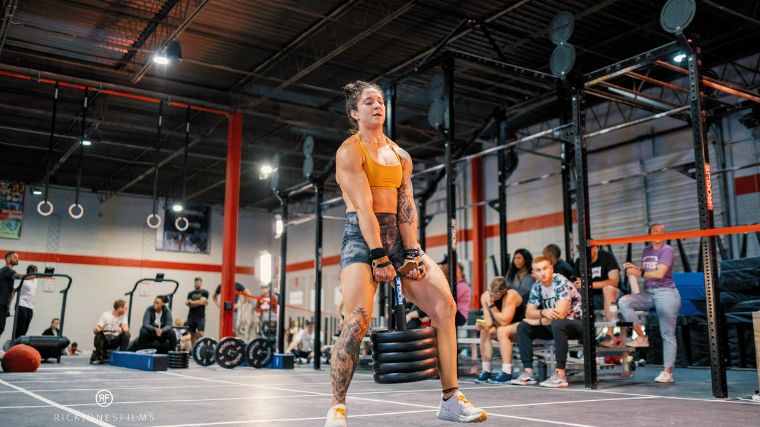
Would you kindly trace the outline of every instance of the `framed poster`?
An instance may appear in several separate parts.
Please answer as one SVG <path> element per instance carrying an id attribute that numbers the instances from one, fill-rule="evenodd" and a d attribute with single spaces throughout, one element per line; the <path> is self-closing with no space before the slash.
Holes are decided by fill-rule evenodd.
<path id="1" fill-rule="evenodd" d="M 163 224 L 157 231 L 156 250 L 209 254 L 209 240 L 210 212 L 210 206 L 196 205 L 189 205 L 181 212 L 175 212 L 170 208 L 164 209 Z M 175 225 L 175 221 L 182 216 L 186 217 L 189 223 L 188 228 L 184 231 L 179 231 Z"/>
<path id="2" fill-rule="evenodd" d="M 0 180 L 0 238 L 13 239 L 19 239 L 21 230 L 23 214 L 23 207 L 25 191 L 25 185 L 23 182 L 5 181 Z"/>

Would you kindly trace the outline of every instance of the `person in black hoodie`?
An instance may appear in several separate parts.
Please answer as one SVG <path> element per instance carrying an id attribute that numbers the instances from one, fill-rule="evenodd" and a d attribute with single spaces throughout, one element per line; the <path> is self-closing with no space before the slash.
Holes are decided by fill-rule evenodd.
<path id="1" fill-rule="evenodd" d="M 164 296 L 157 296 L 151 306 L 147 308 L 144 314 L 139 336 L 138 341 L 138 349 L 151 348 L 155 347 L 154 342 L 158 342 L 160 347 L 167 350 L 174 350 L 176 347 L 176 335 L 172 332 L 173 322 L 172 312 L 166 306 L 167 298 Z"/>

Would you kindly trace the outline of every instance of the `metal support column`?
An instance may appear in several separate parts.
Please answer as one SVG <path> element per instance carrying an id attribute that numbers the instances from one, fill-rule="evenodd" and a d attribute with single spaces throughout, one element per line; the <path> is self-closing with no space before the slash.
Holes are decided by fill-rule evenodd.
<path id="1" fill-rule="evenodd" d="M 322 312 L 321 308 L 322 302 L 322 278 L 323 234 L 323 214 L 321 205 L 323 197 L 324 187 L 323 181 L 320 180 L 315 183 L 315 232 L 316 236 L 315 249 L 315 311 L 314 326 L 315 330 L 314 341 L 314 370 L 321 370 L 321 341 L 320 337 L 321 331 L 321 322 Z"/>
<path id="2" fill-rule="evenodd" d="M 227 166 L 225 188 L 224 231 L 223 238 L 222 271 L 220 325 L 220 338 L 234 335 L 234 301 L 236 296 L 235 283 L 238 224 L 241 162 L 242 154 L 242 139 L 243 125 L 242 114 L 236 112 L 230 116 L 228 126 L 228 139 Z"/>
<path id="3" fill-rule="evenodd" d="M 420 197 L 417 204 L 419 221 L 418 222 L 418 241 L 423 252 L 426 248 L 426 231 L 427 223 L 426 219 L 427 213 L 427 198 Z"/>
<path id="4" fill-rule="evenodd" d="M 395 141 L 396 137 L 396 95 L 397 83 L 393 79 L 385 89 L 385 109 L 386 113 L 385 128 L 385 133 L 387 137 L 394 141 Z"/>
<path id="5" fill-rule="evenodd" d="M 571 190 L 570 186 L 572 165 L 573 163 L 572 147 L 569 142 L 564 140 L 564 138 L 560 138 L 561 158 L 561 186 L 564 222 L 564 242 L 565 258 L 573 265 L 573 248 L 572 244 L 573 236 L 573 223 Z M 570 122 L 570 118 L 568 114 L 567 103 L 569 102 L 568 95 L 568 88 L 563 85 L 559 89 L 559 104 L 564 108 L 560 108 L 560 125 L 564 125 Z"/>
<path id="6" fill-rule="evenodd" d="M 702 88 L 701 50 L 698 43 L 693 40 L 688 40 L 679 33 L 679 42 L 688 52 L 689 99 L 691 123 L 693 131 L 696 177 L 699 208 L 700 229 L 714 229 L 714 219 L 710 162 L 707 136 L 706 113 L 704 109 L 704 94 Z M 704 273 L 705 294 L 711 370 L 712 390 L 714 398 L 727 398 L 726 362 L 722 353 L 722 315 L 718 290 L 719 286 L 716 246 L 716 236 L 702 237 L 700 247 Z"/>
<path id="7" fill-rule="evenodd" d="M 499 184 L 498 203 L 499 225 L 500 270 L 499 275 L 506 276 L 508 270 L 509 264 L 508 243 L 507 239 L 508 233 L 507 226 L 508 222 L 507 209 L 507 183 L 508 175 L 506 171 L 506 149 L 498 152 L 497 161 Z M 499 120 L 498 138 L 497 142 L 500 147 L 506 144 L 507 123 L 505 114 Z"/>
<path id="8" fill-rule="evenodd" d="M 456 177 L 454 168 L 452 154 L 453 146 L 456 142 L 455 123 L 454 78 L 455 65 L 453 57 L 449 57 L 443 64 L 445 80 L 445 88 L 446 106 L 444 118 L 444 130 L 447 136 L 445 147 L 446 181 L 446 212 L 447 223 L 448 273 L 448 278 L 452 294 L 456 300 L 456 269 L 457 263 L 456 240 L 457 227 L 456 222 L 456 208 L 455 189 Z"/>
<path id="9" fill-rule="evenodd" d="M 594 320 L 590 265 L 592 260 L 588 243 L 590 232 L 588 189 L 587 146 L 586 140 L 583 136 L 585 129 L 585 108 L 583 100 L 583 91 L 579 90 L 572 94 L 571 98 L 572 110 L 572 124 L 576 178 L 576 201 L 578 213 L 578 239 L 580 247 L 579 255 L 580 265 L 582 308 L 584 360 L 584 370 L 585 388 L 594 390 L 597 386 L 596 355 Z"/>
<path id="10" fill-rule="evenodd" d="M 285 347 L 285 332 L 286 282 L 287 252 L 288 216 L 288 194 L 278 192 L 277 195 L 281 203 L 281 214 L 283 225 L 283 230 L 280 239 L 280 255 L 279 278 L 280 280 L 278 302 L 279 306 L 277 330 L 277 353 L 284 353 Z"/>
<path id="11" fill-rule="evenodd" d="M 472 255 L 472 291 L 474 295 L 481 295 L 486 288 L 485 283 L 486 272 L 485 265 L 485 242 L 486 238 L 485 227 L 485 215 L 483 201 L 484 201 L 483 174 L 482 158 L 477 158 L 472 160 L 470 164 L 471 172 L 471 189 L 470 202 L 472 206 Z M 480 298 L 473 298 L 471 302 L 471 309 L 480 310 Z"/>
<path id="12" fill-rule="evenodd" d="M 385 119 L 385 133 L 387 137 L 394 141 L 396 138 L 396 121 L 395 116 L 396 108 L 396 89 L 397 85 L 395 80 L 393 79 L 385 89 L 385 108 L 386 112 Z M 388 286 L 379 286 L 378 314 L 380 325 L 384 325 L 384 322 L 393 314 L 388 309 L 386 302 L 387 298 Z M 424 243 L 421 243 L 423 248 L 424 250 Z"/>

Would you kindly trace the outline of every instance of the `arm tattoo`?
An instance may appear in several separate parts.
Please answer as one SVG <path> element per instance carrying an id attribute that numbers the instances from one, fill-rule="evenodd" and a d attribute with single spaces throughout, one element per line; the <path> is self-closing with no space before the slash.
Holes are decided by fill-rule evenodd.
<path id="1" fill-rule="evenodd" d="M 363 307 L 358 307 L 353 312 L 351 316 L 347 318 L 344 328 L 334 347 L 332 358 L 331 376 L 333 389 L 333 397 L 337 402 L 345 403 L 347 391 L 357 366 L 361 343 L 369 325 L 369 317 Z"/>
<path id="2" fill-rule="evenodd" d="M 409 167 L 409 175 L 405 176 L 398 191 L 398 204 L 397 215 L 399 224 L 413 224 L 417 223 L 417 211 L 413 196 L 411 177 L 411 165 L 412 159 L 406 151 L 400 149 L 400 154 L 404 163 L 407 163 Z"/>
<path id="3" fill-rule="evenodd" d="M 398 218 L 399 224 L 407 223 L 412 224 L 417 222 L 417 210 L 410 190 L 411 184 L 410 179 L 409 182 L 403 182 L 399 189 L 398 204 Z"/>

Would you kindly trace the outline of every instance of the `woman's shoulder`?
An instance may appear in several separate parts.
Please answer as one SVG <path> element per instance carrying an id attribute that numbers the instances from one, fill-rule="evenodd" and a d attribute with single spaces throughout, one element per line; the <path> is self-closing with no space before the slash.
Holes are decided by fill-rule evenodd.
<path id="1" fill-rule="evenodd" d="M 388 141 L 390 145 L 398 154 L 403 160 L 411 160 L 411 157 L 406 150 L 403 149 L 398 143 L 394 141 L 389 138 L 387 138 Z"/>
<path id="2" fill-rule="evenodd" d="M 341 143 L 336 153 L 336 157 L 340 158 L 360 156 L 362 155 L 361 147 L 359 142 L 355 135 L 351 135 Z"/>

